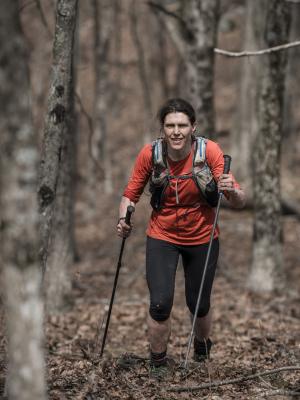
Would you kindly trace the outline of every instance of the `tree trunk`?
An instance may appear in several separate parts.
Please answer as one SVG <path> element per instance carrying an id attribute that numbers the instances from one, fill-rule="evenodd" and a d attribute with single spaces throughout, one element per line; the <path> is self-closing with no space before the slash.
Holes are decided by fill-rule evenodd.
<path id="1" fill-rule="evenodd" d="M 187 75 L 189 84 L 187 93 L 196 110 L 198 125 L 199 134 L 209 137 L 213 137 L 215 130 L 214 103 L 214 90 L 213 86 L 214 74 L 214 48 L 216 48 L 219 5 L 219 0 L 192 0 L 187 2 L 186 13 L 186 29 L 183 33 L 185 39 L 187 50 Z"/>
<path id="2" fill-rule="evenodd" d="M 149 85 L 149 75 L 146 66 L 146 57 L 142 40 L 142 37 L 138 30 L 138 4 L 141 3 L 134 0 L 132 0 L 130 4 L 130 22 L 131 34 L 134 45 L 136 49 L 137 55 L 137 59 L 139 76 L 142 88 L 143 97 L 145 113 L 144 134 L 144 143 L 148 143 L 151 139 L 151 123 L 153 116 L 153 107 L 152 102 L 151 91 Z"/>
<path id="3" fill-rule="evenodd" d="M 282 127 L 284 84 L 286 61 L 286 52 L 276 52 L 264 57 L 259 93 L 258 133 L 253 149 L 254 171 L 254 228 L 253 261 L 248 283 L 251 289 L 258 291 L 270 291 L 283 285 L 283 261 L 281 244 L 282 238 L 280 186 L 280 151 L 283 134 Z M 281 0 L 269 0 L 267 14 L 265 36 L 265 46 L 270 47 L 287 42 L 290 19 L 290 15 L 287 4 Z"/>
<path id="4" fill-rule="evenodd" d="M 37 150 L 37 139 L 32 126 L 29 94 L 29 82 L 28 59 L 19 19 L 18 1 L 2 0 L 0 4 L 0 44 L 1 48 L 0 61 L 0 163 L 1 247 L 2 284 L 4 288 L 5 298 L 8 346 L 8 357 L 9 365 L 6 389 L 10 400 L 41 400 L 46 398 L 46 388 L 44 374 L 44 363 L 42 346 L 43 338 L 43 310 L 40 289 L 41 276 L 38 261 L 38 231 L 37 226 L 38 218 L 36 192 L 38 155 Z"/>
<path id="5" fill-rule="evenodd" d="M 109 65 L 108 58 L 114 25 L 113 26 L 114 12 L 114 4 L 108 0 L 93 0 L 94 18 L 94 50 L 95 57 L 94 61 L 95 79 L 94 125 L 93 146 L 92 144 L 93 158 L 100 161 L 103 168 L 104 176 L 104 182 L 103 186 L 105 194 L 111 194 L 113 190 L 112 179 L 112 171 L 110 150 L 108 145 L 107 122 L 109 111 L 110 86 L 109 81 Z M 90 186 L 93 199 L 93 208 L 96 208 L 95 199 L 95 188 L 97 184 L 96 180 L 97 176 L 96 171 L 92 171 L 90 178 Z M 92 167 L 96 168 L 95 162 Z"/>
<path id="6" fill-rule="evenodd" d="M 63 310 L 67 302 L 71 287 L 70 269 L 74 259 L 74 201 L 75 196 L 74 185 L 75 180 L 74 175 L 76 171 L 77 135 L 76 120 L 74 104 L 74 91 L 75 79 L 72 56 L 75 52 L 75 30 L 77 15 L 77 4 L 74 3 L 73 16 L 72 23 L 69 28 L 73 35 L 72 39 L 68 44 L 72 47 L 64 49 L 67 53 L 71 52 L 70 69 L 68 79 L 69 90 L 68 101 L 68 111 L 65 122 L 60 153 L 60 165 L 52 221 L 52 228 L 50 234 L 48 250 L 47 267 L 45 275 L 44 289 L 46 294 L 47 312 L 54 313 Z"/>
<path id="7" fill-rule="evenodd" d="M 114 64 L 117 71 L 116 75 L 112 83 L 111 93 L 110 100 L 110 107 L 112 108 L 112 112 L 113 118 L 119 118 L 121 111 L 121 98 L 120 93 L 122 93 L 122 61 L 123 39 L 123 7 L 124 3 L 120 0 L 114 0 L 114 7 L 113 26 L 117 27 L 113 33 L 113 52 L 112 61 Z"/>
<path id="8" fill-rule="evenodd" d="M 169 44 L 167 40 L 167 32 L 162 20 L 162 16 L 157 12 L 156 13 L 155 39 L 157 42 L 157 48 L 155 56 L 156 57 L 155 62 L 156 67 L 157 65 L 159 82 L 161 89 L 161 95 L 163 99 L 167 99 L 170 97 L 169 74 L 168 75 L 169 65 L 169 54 L 168 47 L 169 49 Z"/>
<path id="9" fill-rule="evenodd" d="M 44 288 L 46 295 L 47 311 L 51 313 L 55 313 L 63 310 L 67 302 L 71 289 L 71 284 L 70 269 L 74 261 L 74 242 L 73 238 L 74 232 L 74 228 L 73 224 L 74 218 L 74 153 L 76 145 L 75 129 L 71 130 L 71 124 L 65 135 L 61 152 L 61 166 L 59 174 L 55 202 L 55 206 L 49 244 L 49 253 L 47 261 L 47 268 L 45 274 Z"/>
<path id="10" fill-rule="evenodd" d="M 217 41 L 217 33 L 219 8 L 219 0 L 182 0 L 176 5 L 177 11 L 175 11 L 176 18 L 169 15 L 169 8 L 161 6 L 158 2 L 154 3 L 150 2 L 150 6 L 166 14 L 165 19 L 165 24 L 170 36 L 182 58 L 185 62 L 186 70 L 186 74 L 182 74 L 177 81 L 177 93 L 180 92 L 181 84 L 187 80 L 184 96 L 192 103 L 196 111 L 199 134 L 209 137 L 213 137 L 215 130 L 214 95 L 214 89 L 213 85 L 214 77 L 214 68 L 215 60 L 214 51 Z M 174 13 L 173 8 L 171 13 Z"/>
<path id="11" fill-rule="evenodd" d="M 298 74 L 300 62 L 300 55 L 299 48 L 293 48 L 288 51 L 288 58 L 287 75 L 284 108 L 284 130 L 285 134 L 284 143 L 285 146 L 284 151 L 287 156 L 289 167 L 292 168 L 298 160 L 298 156 L 300 152 L 300 139 L 299 135 L 300 129 L 300 117 L 298 112 L 300 105 L 300 88 L 298 82 Z M 289 42 L 291 42 L 299 39 L 300 35 L 300 27 L 299 23 L 300 19 L 300 4 L 289 5 L 293 7 L 292 12 L 292 18 Z"/>
<path id="12" fill-rule="evenodd" d="M 38 197 L 40 209 L 40 224 L 41 254 L 43 274 L 45 273 L 48 253 L 49 241 L 51 231 L 54 207 L 54 203 L 62 153 L 64 138 L 68 131 L 69 125 L 69 121 L 72 117 L 73 98 L 72 75 L 72 63 L 74 43 L 74 34 L 76 22 L 77 6 L 78 0 L 58 0 L 56 14 L 55 37 L 53 47 L 53 58 L 51 84 L 48 101 L 48 108 L 45 121 L 44 136 L 42 148 L 42 157 L 40 167 L 40 176 L 38 192 Z"/>
<path id="13" fill-rule="evenodd" d="M 258 57 L 250 59 L 246 58 L 241 61 L 243 63 L 240 83 L 240 96 L 236 118 L 236 125 L 232 135 L 231 146 L 231 152 L 234 162 L 237 179 L 241 182 L 250 190 L 252 153 L 253 139 L 257 134 L 258 125 L 257 114 L 257 83 L 258 75 L 262 62 L 262 57 Z M 268 0 L 248 0 L 246 7 L 244 50 L 257 50 L 263 47 L 263 34 L 266 18 L 266 13 Z"/>

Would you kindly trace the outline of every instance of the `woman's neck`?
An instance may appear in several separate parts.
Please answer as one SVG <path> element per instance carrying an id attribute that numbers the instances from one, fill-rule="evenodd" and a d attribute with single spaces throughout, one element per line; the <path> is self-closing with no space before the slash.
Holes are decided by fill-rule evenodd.
<path id="1" fill-rule="evenodd" d="M 167 151 L 168 153 L 168 157 L 173 161 L 179 161 L 185 159 L 189 154 L 191 150 L 191 145 L 189 145 L 189 146 L 181 150 L 177 151 L 173 149 L 168 147 Z"/>

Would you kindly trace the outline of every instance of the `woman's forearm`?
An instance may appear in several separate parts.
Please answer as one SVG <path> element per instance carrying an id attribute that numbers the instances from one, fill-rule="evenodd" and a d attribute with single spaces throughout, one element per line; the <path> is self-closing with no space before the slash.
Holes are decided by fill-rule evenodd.
<path id="1" fill-rule="evenodd" d="M 120 203 L 119 210 L 119 218 L 124 218 L 126 215 L 128 205 L 135 206 L 135 203 L 133 202 L 128 198 L 124 196 L 123 196 Z"/>
<path id="2" fill-rule="evenodd" d="M 245 205 L 246 201 L 246 197 L 245 192 L 241 189 L 234 189 L 233 191 L 229 191 L 227 192 L 228 200 L 231 206 L 235 208 L 243 208 Z"/>

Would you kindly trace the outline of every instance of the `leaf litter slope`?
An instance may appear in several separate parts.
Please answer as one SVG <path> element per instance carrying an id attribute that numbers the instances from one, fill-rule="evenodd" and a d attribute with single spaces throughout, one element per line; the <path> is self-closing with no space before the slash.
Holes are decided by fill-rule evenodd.
<path id="1" fill-rule="evenodd" d="M 220 265 L 214 288 L 214 320 L 212 338 L 214 344 L 211 361 L 198 367 L 191 362 L 188 376 L 184 378 L 177 369 L 174 378 L 165 383 L 160 384 L 149 379 L 148 370 L 148 346 L 146 338 L 147 290 L 144 274 L 145 215 L 149 214 L 147 203 L 149 199 L 144 198 L 138 208 L 135 217 L 135 232 L 127 242 L 103 361 L 99 359 L 94 349 L 99 325 L 106 313 L 112 287 L 120 243 L 114 232 L 119 198 L 106 197 L 101 194 L 97 219 L 87 221 L 83 216 L 86 205 L 81 197 L 77 205 L 77 237 L 81 261 L 72 267 L 73 288 L 70 307 L 61 314 L 49 317 L 46 326 L 49 399 L 171 399 L 198 398 L 225 399 L 234 398 L 247 399 L 264 397 L 276 389 L 293 392 L 299 387 L 299 375 L 292 371 L 268 376 L 258 380 L 190 393 L 167 392 L 180 386 L 190 387 L 212 381 L 228 379 L 286 365 L 293 365 L 299 362 L 299 300 L 295 294 L 299 280 L 299 245 L 300 231 L 298 223 L 294 217 L 284 217 L 284 247 L 288 290 L 284 293 L 261 296 L 251 294 L 244 288 L 250 262 L 251 240 L 251 215 L 246 212 L 233 213 L 222 209 L 220 221 L 222 231 Z M 132 159 L 136 154 L 135 145 L 138 139 L 135 132 L 142 132 L 143 124 L 140 117 L 142 105 L 136 101 L 138 90 L 131 84 L 137 82 L 137 70 L 128 65 L 122 88 L 122 105 L 128 116 L 135 119 L 128 121 L 120 118 L 119 125 L 113 129 L 113 148 L 119 151 L 114 153 L 113 176 L 128 176 L 127 166 L 119 170 L 120 160 Z M 218 125 L 224 130 L 230 131 L 236 107 L 238 90 L 231 85 L 236 81 L 238 64 L 229 60 L 219 59 L 216 87 L 219 94 L 216 99 Z M 182 271 L 179 266 L 174 307 L 172 316 L 173 330 L 168 351 L 175 359 L 178 365 L 184 356 L 190 329 L 189 317 L 185 306 Z M 299 163 L 290 172 L 286 167 L 283 171 L 283 192 L 300 201 L 298 174 L 295 170 Z M 237 29 L 220 36 L 220 47 L 229 49 L 240 48 L 242 36 Z M 5 375 L 5 351 L 6 343 L 2 308 L 0 349 L 3 356 L 0 365 L 2 389 Z M 82 94 L 82 100 L 87 108 L 91 108 L 91 89 Z M 117 361 L 126 352 L 130 355 L 128 365 L 121 367 Z M 90 74 L 83 68 L 84 84 L 88 84 Z M 28 32 L 32 32 L 32 15 L 28 15 Z M 42 121 L 43 112 L 36 112 L 36 116 Z M 37 63 L 35 70 L 46 71 Z M 289 396 L 277 394 L 276 398 L 285 398 Z M 40 42 L 45 49 L 45 38 Z M 32 73 L 33 78 L 39 77 L 38 73 Z M 47 48 L 50 55 L 52 42 Z M 289 157 L 284 157 L 283 162 L 287 163 Z M 85 40 L 85 44 L 91 44 L 91 40 Z M 115 187 L 121 188 L 117 181 Z"/>
<path id="2" fill-rule="evenodd" d="M 251 215 L 247 212 L 234 212 L 222 209 L 220 223 L 222 231 L 220 265 L 215 282 L 213 299 L 214 319 L 212 338 L 214 344 L 210 361 L 202 365 L 190 362 L 188 376 L 183 376 L 180 365 L 185 355 L 190 326 L 189 316 L 184 301 L 184 286 L 182 269 L 179 265 L 176 283 L 176 291 L 172 316 L 172 332 L 168 352 L 175 359 L 177 367 L 172 378 L 163 383 L 151 380 L 148 371 L 148 346 L 146 332 L 147 304 L 148 300 L 144 269 L 145 220 L 148 198 L 141 201 L 134 217 L 135 229 L 131 237 L 126 242 L 123 264 L 120 275 L 103 359 L 99 360 L 99 347 L 102 338 L 97 336 L 100 325 L 106 314 L 111 293 L 120 243 L 114 232 L 115 213 L 110 202 L 101 204 L 99 215 L 106 215 L 101 220 L 101 234 L 98 223 L 79 226 L 77 232 L 82 258 L 73 268 L 73 305 L 62 315 L 50 317 L 47 324 L 49 380 L 50 399 L 172 399 L 193 398 L 201 396 L 213 399 L 238 398 L 242 399 L 259 398 L 271 394 L 276 398 L 287 398 L 288 394 L 299 390 L 299 371 L 287 371 L 244 382 L 193 392 L 177 392 L 178 388 L 189 388 L 209 382 L 235 378 L 285 366 L 299 364 L 299 307 L 296 287 L 299 277 L 296 238 L 299 234 L 299 227 L 294 217 L 286 217 L 284 223 L 286 268 L 288 280 L 288 291 L 265 296 L 252 294 L 244 287 L 250 261 L 251 241 Z"/>

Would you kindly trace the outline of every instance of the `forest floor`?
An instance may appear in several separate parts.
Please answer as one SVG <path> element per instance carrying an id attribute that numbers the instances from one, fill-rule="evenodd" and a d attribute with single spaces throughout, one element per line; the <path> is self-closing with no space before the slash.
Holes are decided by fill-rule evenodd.
<path id="1" fill-rule="evenodd" d="M 121 240 L 116 235 L 112 221 L 116 221 L 117 207 L 112 209 L 113 200 L 102 202 L 99 206 L 99 218 L 92 221 L 79 221 L 77 233 L 80 261 L 73 266 L 73 303 L 67 311 L 62 314 L 49 317 L 47 323 L 48 371 L 49 400 L 76 399 L 94 400 L 127 399 L 249 399 L 270 398 L 275 399 L 298 398 L 294 393 L 300 390 L 299 362 L 300 358 L 299 337 L 299 319 L 300 315 L 298 285 L 300 278 L 298 245 L 300 232 L 298 220 L 292 216 L 284 216 L 284 249 L 287 284 L 285 291 L 264 295 L 253 294 L 245 287 L 251 259 L 252 216 L 248 211 L 232 211 L 222 208 L 220 215 L 220 226 L 222 231 L 220 264 L 214 286 L 213 303 L 214 319 L 211 337 L 214 343 L 210 360 L 200 364 L 190 361 L 186 375 L 180 367 L 185 355 L 190 328 L 190 321 L 184 298 L 184 286 L 182 269 L 179 264 L 176 282 L 176 291 L 172 319 L 172 332 L 168 352 L 176 361 L 174 376 L 166 381 L 158 382 L 149 377 L 148 367 L 149 359 L 146 325 L 148 305 L 147 289 L 144 274 L 145 216 L 148 212 L 147 197 L 139 205 L 134 218 L 135 228 L 131 237 L 127 240 L 103 359 L 98 358 L 103 332 L 100 327 L 106 315 L 111 294 Z M 287 370 L 236 383 L 214 387 L 212 383 L 246 376 L 288 366 L 297 366 L 298 370 Z M 208 388 L 196 388 L 204 384 L 209 384 Z"/>
<path id="2" fill-rule="evenodd" d="M 176 281 L 175 299 L 172 315 L 172 331 L 168 351 L 169 355 L 174 358 L 176 365 L 173 378 L 161 383 L 149 378 L 148 370 L 149 356 L 146 321 L 148 310 L 148 294 L 144 270 L 146 217 L 150 213 L 147 196 L 141 199 L 134 216 L 134 230 L 126 245 L 103 358 L 99 358 L 103 327 L 111 294 L 121 242 L 115 232 L 119 195 L 110 197 L 100 194 L 96 216 L 87 217 L 87 205 L 81 198 L 76 205 L 76 232 L 79 260 L 72 268 L 72 289 L 69 306 L 63 313 L 47 317 L 46 332 L 47 374 L 49 400 L 173 399 L 279 399 L 300 398 L 300 377 L 299 373 L 300 359 L 300 309 L 299 305 L 300 259 L 299 245 L 300 237 L 299 220 L 293 215 L 283 217 L 286 287 L 283 291 L 266 295 L 253 294 L 246 287 L 251 261 L 252 229 L 252 215 L 250 211 L 231 211 L 222 207 L 220 214 L 221 242 L 220 261 L 214 285 L 213 302 L 213 327 L 211 337 L 214 344 L 209 361 L 198 365 L 190 360 L 188 373 L 183 374 L 180 366 L 185 356 L 191 324 L 184 298 L 184 285 L 182 269 L 179 265 Z M 123 111 L 113 124 L 120 124 L 113 130 L 113 176 L 125 182 L 128 166 L 136 154 L 136 144 L 141 142 L 136 132 L 142 132 L 142 102 L 139 97 L 136 68 L 124 59 L 128 65 L 120 91 L 123 103 Z M 239 61 L 219 58 L 217 72 L 217 115 L 221 116 L 217 125 L 218 130 L 229 131 L 236 112 L 239 91 L 235 85 L 238 81 Z M 299 203 L 300 199 L 299 185 L 300 165 L 298 161 L 298 170 L 285 168 L 284 193 L 295 191 L 291 197 Z M 240 23 L 234 31 L 223 34 L 218 47 L 239 51 L 241 46 Z M 78 70 L 79 79 L 84 76 L 82 88 L 86 89 L 89 76 L 86 66 L 94 67 L 87 57 L 84 67 Z M 290 366 L 299 367 L 247 380 L 241 380 L 254 374 Z M 0 346 L 1 353 L 5 354 L 6 341 L 2 311 L 1 315 Z M 91 101 L 92 81 L 90 90 L 83 90 L 82 101 L 87 106 Z M 0 365 L 0 386 L 3 386 L 6 366 L 4 361 Z M 32 29 L 32 18 L 29 14 L 27 31 L 36 37 L 36 29 Z M 231 379 L 239 379 L 237 383 L 215 386 L 214 382 L 223 382 Z M 78 161 L 82 168 L 78 176 L 84 180 L 85 158 Z M 84 44 L 91 46 L 92 41 L 83 35 Z M 88 129 L 83 126 L 81 139 L 87 136 Z M 37 70 L 44 72 L 48 71 L 37 63 Z M 45 115 L 37 107 L 36 117 Z M 83 55 L 92 54 L 92 50 L 86 49 Z M 49 81 L 41 78 L 38 88 L 44 86 L 40 83 Z M 34 70 L 33 77 L 41 76 Z M 124 54 L 131 54 L 124 47 Z M 118 361 L 128 360 L 127 365 Z M 45 39 L 40 44 L 45 48 Z M 40 53 L 35 56 L 40 60 Z M 205 383 L 208 387 L 200 388 Z M 81 142 L 81 152 L 84 146 Z"/>

